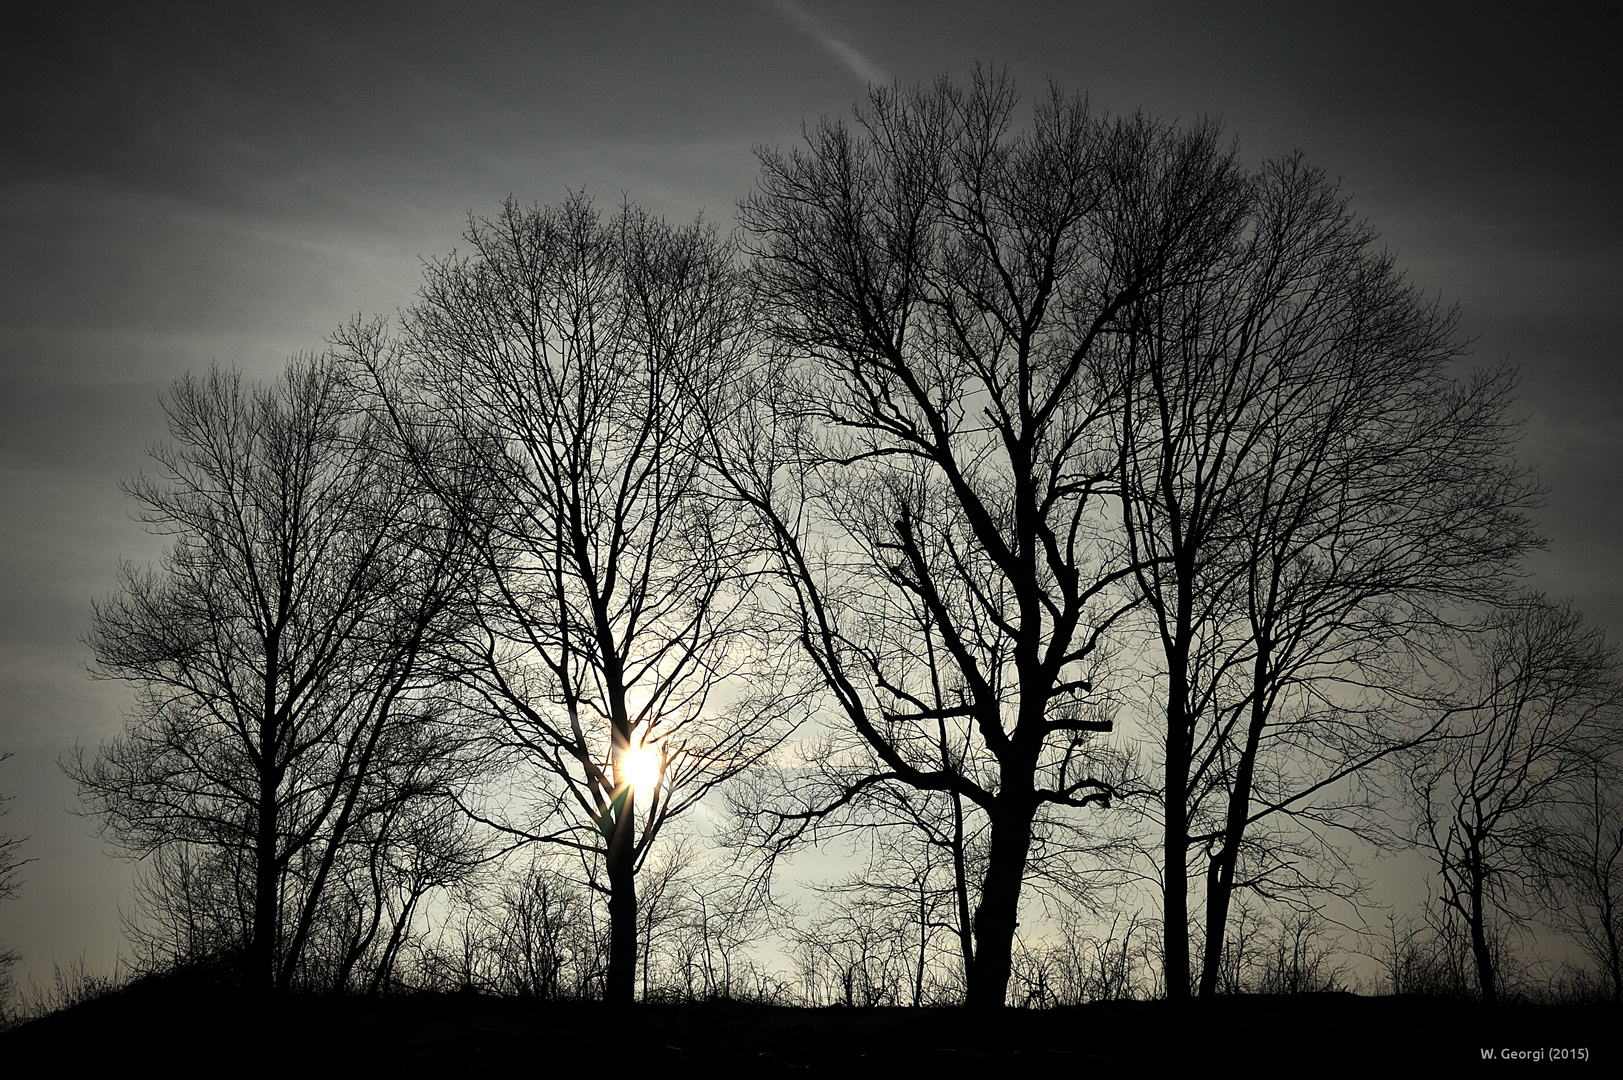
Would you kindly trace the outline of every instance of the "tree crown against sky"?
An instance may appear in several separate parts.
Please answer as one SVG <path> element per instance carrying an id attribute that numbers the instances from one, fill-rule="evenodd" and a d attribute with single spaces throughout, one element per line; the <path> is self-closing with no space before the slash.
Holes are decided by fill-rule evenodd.
<path id="1" fill-rule="evenodd" d="M 1107 804 L 1121 768 L 1093 739 L 1111 727 L 1104 691 L 1108 633 L 1128 607 L 1117 586 L 1128 570 L 1104 521 L 1114 482 L 1106 419 L 1118 400 L 1092 376 L 1131 303 L 1191 274 L 1229 238 L 1245 183 L 1211 125 L 1180 130 L 1140 117 L 1105 119 L 1056 89 L 1038 103 L 1029 129 L 1015 122 L 1016 94 L 1006 78 L 982 70 L 968 88 L 875 89 L 852 125 L 824 120 L 791 155 L 764 154 L 758 188 L 743 205 L 769 326 L 784 362 L 776 385 L 751 395 L 776 409 L 773 448 L 734 453 L 733 481 L 778 541 L 786 603 L 800 615 L 802 645 L 829 685 L 856 754 L 873 760 L 865 776 L 792 794 L 786 826 L 817 821 L 871 785 L 899 783 L 973 805 L 990 827 L 967 981 L 971 1001 L 994 1008 L 1003 1002 L 1013 932 L 1038 815 Z"/>
<path id="2" fill-rule="evenodd" d="M 1408 778 L 1414 794 L 1413 839 L 1437 869 L 1436 895 L 1447 918 L 1463 926 L 1480 995 L 1489 1003 L 1499 999 L 1502 958 L 1513 937 L 1528 926 L 1539 900 L 1561 895 L 1565 884 L 1575 905 L 1592 904 L 1596 885 L 1602 898 L 1615 895 L 1615 876 L 1605 866 L 1609 846 L 1616 858 L 1615 824 L 1608 825 L 1606 788 L 1616 791 L 1619 743 L 1623 740 L 1623 684 L 1614 647 L 1571 606 L 1533 595 L 1495 617 L 1487 633 L 1472 643 L 1465 666 L 1463 706 L 1448 717 L 1445 738 L 1413 756 Z M 1598 954 L 1616 995 L 1618 917 L 1613 911 L 1587 921 L 1575 911 L 1555 918 Z M 1610 936 L 1610 947 L 1596 950 Z"/>
<path id="3" fill-rule="evenodd" d="M 1247 183 L 1245 210 L 1225 251 L 1192 276 L 1135 303 L 1101 380 L 1122 379 L 1122 407 L 1113 418 L 1120 447 L 1121 519 L 1136 589 L 1162 671 L 1164 795 L 1160 806 L 1168 926 L 1184 922 L 1185 859 L 1204 865 L 1207 908 L 1201 992 L 1215 992 L 1230 897 L 1237 886 L 1275 897 L 1332 892 L 1339 887 L 1324 845 L 1327 832 L 1375 838 L 1371 805 L 1329 792 L 1425 733 L 1405 702 L 1427 695 L 1423 664 L 1440 662 L 1475 606 L 1507 603 L 1526 552 L 1538 543 L 1528 516 L 1542 493 L 1514 457 L 1513 372 L 1492 368 L 1456 382 L 1449 371 L 1462 350 L 1456 313 L 1418 294 L 1329 178 L 1296 156 L 1264 165 Z M 1178 989 L 1182 960 L 1169 959 L 1169 986 Z"/>
<path id="4" fill-rule="evenodd" d="M 254 981 L 290 984 L 333 887 L 349 872 L 377 875 L 383 849 L 411 841 L 401 834 L 428 804 L 445 804 L 469 776 L 464 740 L 445 717 L 427 661 L 456 618 L 451 600 L 465 582 L 453 535 L 394 464 L 378 431 L 331 360 L 304 359 L 271 386 L 253 387 L 221 369 L 177 381 L 167 401 L 172 441 L 153 449 L 161 474 L 132 479 L 127 487 L 150 529 L 175 539 L 159 568 L 124 567 L 121 590 L 93 608 L 94 675 L 132 684 L 137 700 L 122 735 L 91 753 L 80 747 L 64 765 L 103 834 L 132 857 L 155 856 L 152 899 L 196 889 L 210 894 L 230 935 L 208 947 L 245 952 Z M 466 847 L 454 826 L 448 842 Z"/>
<path id="5" fill-rule="evenodd" d="M 1205 759 L 1175 781 L 1208 813 L 1177 842 L 1206 845 L 1225 887 L 1278 883 L 1236 860 L 1263 812 L 1332 812 L 1304 799 L 1391 749 L 1377 710 L 1349 708 L 1324 686 L 1389 687 L 1416 635 L 1445 625 L 1448 603 L 1496 599 L 1530 536 L 1520 515 L 1532 490 L 1504 462 L 1508 378 L 1496 373 L 1458 388 L 1440 374 L 1456 344 L 1449 313 L 1416 298 L 1325 178 L 1291 158 L 1248 174 L 1214 125 L 1103 117 L 1053 90 L 1023 129 L 1008 80 L 979 72 L 971 88 L 876 90 L 853 126 L 824 121 L 797 153 L 762 155 L 762 181 L 743 209 L 757 288 L 749 289 L 734 249 L 701 225 L 676 230 L 628 206 L 607 218 L 582 199 L 471 223 L 468 254 L 430 262 L 421 297 L 391 339 L 380 325 L 352 325 L 338 337 L 411 490 L 445 520 L 447 565 L 461 568 L 456 634 L 435 639 L 436 675 L 506 758 L 533 768 L 533 813 L 483 816 L 515 840 L 557 843 L 604 862 L 615 939 L 611 997 L 630 995 L 638 871 L 659 828 L 768 748 L 785 707 L 756 583 L 770 580 L 838 717 L 819 760 L 767 808 L 765 842 L 814 836 L 848 810 L 912 824 L 928 846 L 952 852 L 962 958 L 975 1004 L 1002 1003 L 1023 884 L 1046 866 L 1077 865 L 1102 809 L 1131 783 L 1125 759 L 1106 745 L 1135 618 L 1204 665 L 1183 723 L 1204 714 Z M 634 786 L 631 760 L 651 747 L 663 762 Z M 1256 763 L 1268 742 L 1313 763 Z M 732 694 L 745 674 L 761 679 L 759 695 Z M 1352 734 L 1330 755 L 1322 731 Z M 756 316 L 771 334 L 757 352 Z"/>
<path id="6" fill-rule="evenodd" d="M 731 245 L 704 222 L 675 228 L 628 204 L 607 217 L 582 195 L 558 206 L 523 209 L 510 200 L 496 219 L 470 225 L 470 253 L 430 263 L 419 303 L 405 313 L 397 343 L 359 326 L 344 342 L 354 361 L 369 374 L 411 458 L 453 516 L 470 527 L 484 587 L 469 597 L 470 632 L 462 641 L 453 678 L 465 710 L 484 717 L 502 757 L 526 770 L 530 812 L 487 817 L 512 840 L 563 845 L 602 863 L 613 938 L 608 994 L 629 1001 L 637 947 L 635 879 L 661 830 L 714 788 L 750 765 L 784 736 L 793 701 L 753 589 L 757 559 L 747 525 L 712 498 L 692 397 L 729 378 L 753 340 L 748 290 Z"/>
<path id="7" fill-rule="evenodd" d="M 989 824 L 968 993 L 977 1000 L 977 964 L 992 975 L 983 1002 L 1002 1001 L 1001 953 L 1030 870 L 1038 808 L 1103 804 L 1122 781 L 1089 733 L 1109 730 L 1111 653 L 1140 604 L 1168 653 L 1165 806 L 1170 839 L 1162 873 L 1197 843 L 1210 847 L 1222 922 L 1241 847 L 1259 852 L 1259 816 L 1335 817 L 1318 793 L 1397 750 L 1406 738 L 1390 720 L 1408 657 L 1458 617 L 1458 604 L 1501 600 L 1533 538 L 1526 516 L 1538 493 L 1511 458 L 1510 376 L 1495 371 L 1458 385 L 1445 372 L 1460 349 L 1452 313 L 1418 296 L 1324 176 L 1293 157 L 1249 173 L 1212 123 L 1170 127 L 1140 116 L 1110 119 L 1052 88 L 1022 128 L 1007 78 L 980 70 L 969 87 L 875 89 L 850 124 L 824 119 L 792 153 L 764 152 L 757 190 L 741 205 L 776 357 L 749 388 L 755 439 L 733 450 L 730 476 L 778 541 L 785 603 L 800 615 L 802 644 L 846 719 L 832 754 L 769 808 L 761 840 L 783 843 L 840 821 L 870 787 L 900 785 L 971 805 Z M 1239 880 L 1264 892 L 1298 875 L 1302 863 L 1279 839 Z M 1167 875 L 1166 939 L 1186 937 L 1183 872 Z M 1189 833 L 1190 793 L 1224 802 L 1199 838 Z"/>
<path id="8" fill-rule="evenodd" d="M 1235 9 L 1179 0 L 1150 10 L 1126 3 L 1005 11 L 971 4 L 910 10 L 799 2 L 834 38 L 786 21 L 781 5 L 722 6 L 690 17 L 652 5 L 645 20 L 583 7 L 562 21 L 537 8 L 516 21 L 504 5 L 393 19 L 386 34 L 367 33 L 368 16 L 307 4 L 290 20 L 286 8 L 117 9 L 91 19 L 72 4 L 11 25 L 8 163 L 21 182 L 7 188 L 5 475 L 8 515 L 0 748 L 13 750 L 11 831 L 33 834 L 27 853 L 52 860 L 4 915 L 35 976 L 50 977 L 48 955 L 113 954 L 118 926 L 111 898 L 129 873 L 57 810 L 68 796 L 41 766 L 77 739 L 93 743 L 117 727 L 120 687 L 82 685 L 85 597 L 110 592 L 118 553 L 150 557 L 116 503 L 116 481 L 163 431 L 156 390 L 218 357 L 264 376 L 357 310 L 390 312 L 410 299 L 425 256 L 451 250 L 469 207 L 492 214 L 505 192 L 549 202 L 584 184 L 614 202 L 620 191 L 680 221 L 704 207 L 725 227 L 755 171 L 754 144 L 794 145 L 802 118 L 845 114 L 865 79 L 909 83 L 990 55 L 1009 63 L 1030 95 L 1049 74 L 1116 110 L 1140 105 L 1159 117 L 1221 114 L 1249 161 L 1300 147 L 1348 188 L 1420 284 L 1462 302 L 1477 363 L 1509 358 L 1528 373 L 1517 409 L 1531 418 L 1522 451 L 1555 489 L 1539 519 L 1552 545 L 1538 560 L 1538 588 L 1578 598 L 1591 617 L 1620 624 L 1616 430 L 1620 370 L 1611 360 L 1619 276 L 1614 141 L 1584 135 L 1606 127 L 1617 97 L 1603 11 L 1572 19 L 1463 18 L 1443 8 L 1403 10 L 1402 32 L 1325 7 Z M 61 891 L 98 904 L 58 904 Z"/>

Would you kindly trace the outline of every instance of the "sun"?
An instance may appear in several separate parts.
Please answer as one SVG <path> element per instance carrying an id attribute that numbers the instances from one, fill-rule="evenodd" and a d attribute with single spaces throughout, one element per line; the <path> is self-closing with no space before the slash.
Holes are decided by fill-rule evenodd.
<path id="1" fill-rule="evenodd" d="M 635 792 L 651 793 L 659 782 L 664 762 L 660 746 L 656 745 L 637 745 L 624 752 L 620 762 L 622 775 Z"/>

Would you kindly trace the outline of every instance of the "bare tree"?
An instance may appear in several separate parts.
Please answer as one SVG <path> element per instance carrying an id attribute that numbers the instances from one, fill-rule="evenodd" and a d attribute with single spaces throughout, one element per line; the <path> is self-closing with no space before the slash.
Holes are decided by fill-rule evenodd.
<path id="1" fill-rule="evenodd" d="M 975 1008 L 1004 1006 L 1021 893 L 1038 816 L 1098 806 L 1110 799 L 1118 769 L 1091 740 L 1111 725 L 1093 694 L 1100 643 L 1122 612 L 1115 586 L 1128 571 L 1103 512 L 1116 480 L 1106 418 L 1118 403 L 1090 374 L 1134 303 L 1204 266 L 1232 236 L 1245 185 L 1212 126 L 1175 130 L 1139 117 L 1109 122 L 1056 90 L 1039 103 L 1029 129 L 1014 131 L 1015 94 L 1006 79 L 979 71 L 967 92 L 943 81 L 932 91 L 875 89 L 853 126 L 823 120 L 792 155 L 764 154 L 756 191 L 742 204 L 782 375 L 762 378 L 730 409 L 729 479 L 775 537 L 786 606 L 798 616 L 802 649 L 827 683 L 854 755 L 871 754 L 877 766 L 829 801 L 807 791 L 774 819 L 791 832 L 876 786 L 897 785 L 954 796 L 987 817 L 987 868 L 978 884 L 967 1001 Z"/>
<path id="2" fill-rule="evenodd" d="M 1021 940 L 1015 966 L 1016 997 L 1026 1005 L 1042 1007 L 1079 1005 L 1099 1001 L 1130 1000 L 1152 996 L 1153 969 L 1151 962 L 1153 923 L 1143 921 L 1138 913 L 1114 912 L 1108 925 L 1088 922 L 1085 913 L 1070 905 L 1056 912 L 1052 935 L 1035 941 Z"/>
<path id="3" fill-rule="evenodd" d="M 1407 683 L 1406 661 L 1449 625 L 1450 605 L 1503 599 L 1532 535 L 1525 513 L 1538 496 L 1512 460 L 1515 426 L 1505 417 L 1514 381 L 1506 371 L 1487 372 L 1460 386 L 1445 374 L 1460 348 L 1454 314 L 1422 299 L 1374 244 L 1375 235 L 1322 173 L 1293 157 L 1265 166 L 1252 183 L 1229 245 L 1199 271 L 1133 302 L 1101 382 L 1124 381 L 1120 422 L 1122 518 L 1135 583 L 1160 650 L 1165 698 L 1162 811 L 1166 980 L 1171 997 L 1187 996 L 1188 861 L 1204 865 L 1206 912 L 1199 992 L 1216 992 L 1231 897 L 1238 887 L 1274 894 L 1329 886 L 1319 829 L 1357 830 L 1366 817 L 1354 802 L 1327 803 L 1325 792 L 1416 739 L 1384 692 Z"/>
<path id="4" fill-rule="evenodd" d="M 0 833 L 0 901 L 11 899 L 24 883 L 16 876 L 21 867 L 32 860 L 22 858 L 20 852 L 21 846 L 29 838 L 14 836 L 8 833 Z M 14 796 L 0 797 L 0 818 L 9 812 L 9 804 Z M 0 763 L 8 760 L 13 754 L 0 754 Z"/>
<path id="5" fill-rule="evenodd" d="M 865 891 L 889 895 L 891 901 L 851 899 L 851 905 L 921 907 L 911 933 L 917 936 L 919 958 L 915 997 L 922 1000 L 925 959 L 939 951 L 936 939 L 940 933 L 951 934 L 957 969 L 951 979 L 960 995 L 974 956 L 973 905 L 984 872 L 987 835 L 985 816 L 958 793 L 870 783 L 873 775 L 884 771 L 883 763 L 862 745 L 838 734 L 808 741 L 797 748 L 794 763 L 757 771 L 732 789 L 729 800 L 735 828 L 724 839 L 768 891 L 775 861 L 809 843 L 824 846 L 845 842 L 869 851 L 865 872 L 827 887 L 829 895 L 846 896 Z M 945 719 L 938 721 L 940 762 L 950 767 L 962 758 L 963 748 L 950 745 Z M 1027 876 L 1053 852 L 1043 842 L 1045 832 L 1034 824 L 1034 849 L 1039 857 L 1030 860 Z"/>
<path id="6" fill-rule="evenodd" d="M 753 881 L 730 872 L 714 872 L 691 883 L 680 898 L 679 912 L 664 950 L 672 978 L 671 989 L 688 1000 L 778 1000 L 783 994 L 776 977 L 748 952 L 750 946 L 766 934 L 777 912 L 771 905 L 763 904 Z"/>
<path id="7" fill-rule="evenodd" d="M 319 985 L 378 993 L 402 980 L 400 966 L 405 950 L 419 945 L 423 931 L 422 906 L 431 893 L 446 894 L 472 880 L 486 855 L 483 832 L 451 801 L 410 800 L 398 802 L 364 820 L 347 855 L 335 870 L 319 923 L 313 928 L 306 965 L 324 970 Z"/>
<path id="8" fill-rule="evenodd" d="M 628 205 L 608 220 L 579 195 L 558 206 L 524 210 L 510 200 L 495 221 L 474 221 L 466 235 L 472 251 L 430 264 L 419 303 L 406 314 L 400 342 L 385 341 L 380 327 L 352 327 L 341 343 L 370 378 L 404 443 L 453 516 L 465 523 L 486 584 L 472 603 L 472 631 L 462 641 L 456 676 L 464 709 L 483 717 L 502 753 L 532 770 L 538 787 L 528 815 L 490 812 L 486 817 L 518 842 L 557 843 L 602 860 L 604 874 L 591 880 L 608 901 L 611 940 L 606 996 L 619 1003 L 633 1000 L 638 948 L 636 878 L 662 828 L 770 748 L 785 710 L 774 659 L 753 614 L 746 525 L 708 498 L 690 397 L 708 382 L 728 377 L 750 340 L 747 295 L 730 245 L 703 222 L 678 230 Z"/>
<path id="9" fill-rule="evenodd" d="M 20 847 L 28 838 L 0 832 L 0 902 L 14 897 L 23 883 L 17 875 L 21 867 L 33 860 L 21 858 Z M 10 1002 L 16 988 L 10 972 L 20 959 L 16 952 L 0 947 L 0 1029 L 9 1021 Z M 9 812 L 9 803 L 13 796 L 0 797 L 0 818 Z M 0 762 L 10 759 L 12 754 L 0 754 Z"/>
<path id="10" fill-rule="evenodd" d="M 1466 695 L 1475 704 L 1455 717 L 1450 736 L 1414 766 L 1411 776 L 1417 811 L 1414 839 L 1431 856 L 1438 874 L 1439 902 L 1467 933 L 1479 992 L 1489 1004 L 1499 999 L 1496 937 L 1525 924 L 1559 829 L 1561 802 L 1616 742 L 1623 698 L 1613 653 L 1600 630 L 1586 625 L 1574 609 L 1535 598 L 1504 613 L 1472 652 Z"/>
<path id="11" fill-rule="evenodd" d="M 804 1002 L 813 1006 L 880 1007 L 918 1004 L 923 982 L 913 939 L 919 928 L 908 911 L 894 907 L 871 890 L 854 890 L 792 937 L 792 951 Z"/>
<path id="12" fill-rule="evenodd" d="M 463 572 L 446 531 L 391 458 L 330 361 L 296 360 L 272 387 L 252 390 L 222 371 L 179 379 L 165 403 L 173 442 L 154 451 L 161 477 L 139 477 L 126 485 L 151 529 L 176 541 L 158 570 L 124 566 L 120 593 L 93 608 L 94 674 L 134 685 L 137 703 L 122 735 L 90 755 L 80 748 L 62 764 L 104 834 L 134 857 L 156 856 L 153 873 L 179 868 L 212 882 L 201 895 L 239 903 L 248 977 L 254 985 L 286 987 L 293 979 L 335 874 L 366 831 L 408 804 L 448 799 L 468 777 L 461 739 L 430 696 L 429 647 L 451 622 Z M 191 884 L 160 881 L 155 897 Z"/>
<path id="13" fill-rule="evenodd" d="M 436 954 L 427 984 L 474 987 L 494 993 L 543 1000 L 584 1000 L 601 994 L 607 941 L 591 905 L 589 893 L 573 880 L 562 852 L 549 851 L 525 865 L 520 873 L 500 883 L 494 899 L 471 892 L 463 898 L 464 917 L 452 952 Z"/>
<path id="14" fill-rule="evenodd" d="M 894 822 L 890 827 L 868 827 L 859 837 L 867 843 L 863 870 L 818 889 L 836 908 L 834 919 L 820 918 L 808 932 L 813 938 L 822 933 L 821 927 L 841 925 L 849 929 L 859 925 L 890 938 L 889 948 L 895 955 L 884 962 L 887 970 L 900 963 L 907 976 L 905 990 L 887 991 L 891 1003 L 917 1007 L 958 997 L 962 992 L 972 933 L 966 906 L 970 885 L 968 872 L 959 872 L 973 857 L 960 858 L 942 824 L 922 820 L 910 828 Z M 915 810 L 931 805 L 919 792 L 902 792 L 901 806 Z"/>
<path id="15" fill-rule="evenodd" d="M 701 876 L 707 868 L 701 864 L 697 847 L 685 834 L 664 845 L 656 857 L 644 867 L 638 891 L 638 926 L 642 938 L 639 954 L 641 969 L 641 996 L 644 1001 L 654 1000 L 657 991 L 666 989 L 665 970 L 669 965 L 655 961 L 667 959 L 671 953 L 670 931 L 680 926 L 691 910 L 690 898 L 699 888 Z"/>
<path id="16" fill-rule="evenodd" d="M 1623 1003 L 1623 804 L 1614 746 L 1610 755 L 1590 762 L 1572 781 L 1570 792 L 1559 815 L 1557 825 L 1542 854 L 1540 880 L 1544 917 L 1554 928 L 1572 937 L 1599 969 L 1606 992 L 1614 1004 Z"/>
<path id="17" fill-rule="evenodd" d="M 1445 922 L 1439 926 L 1435 917 L 1435 903 L 1427 902 L 1419 917 L 1409 916 L 1400 919 L 1394 912 L 1387 915 L 1385 932 L 1368 954 L 1376 958 L 1384 970 L 1389 994 L 1396 995 L 1464 996 L 1470 981 L 1465 970 L 1470 964 L 1463 961 L 1452 926 Z"/>
<path id="18" fill-rule="evenodd" d="M 121 913 L 122 930 L 131 948 L 131 964 L 137 971 L 158 971 L 196 965 L 246 953 L 253 925 L 252 871 L 242 851 L 228 848 L 212 849 L 196 845 L 172 844 L 156 849 L 137 869 L 132 886 L 133 913 Z"/>

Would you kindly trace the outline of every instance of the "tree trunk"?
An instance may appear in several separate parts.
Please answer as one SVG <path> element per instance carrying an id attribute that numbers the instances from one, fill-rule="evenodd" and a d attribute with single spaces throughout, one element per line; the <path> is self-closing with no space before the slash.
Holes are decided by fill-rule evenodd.
<path id="1" fill-rule="evenodd" d="M 929 913 L 926 890 L 928 883 L 927 877 L 921 877 L 919 881 L 919 908 L 918 912 L 919 928 L 918 955 L 914 981 L 912 1006 L 921 1008 L 927 963 L 927 948 L 929 937 Z M 927 862 L 925 874 L 927 875 L 929 866 Z"/>
<path id="2" fill-rule="evenodd" d="M 363 786 L 363 777 L 368 774 L 388 717 L 388 706 L 382 706 L 372 713 L 366 732 L 366 743 L 352 771 L 345 770 L 349 777 L 347 789 L 343 794 L 341 808 L 334 822 L 314 878 L 304 896 L 295 929 L 285 954 L 278 963 L 277 987 L 284 990 L 288 987 L 299 958 L 308 940 L 327 881 L 339 850 L 347 840 L 356 804 Z M 333 988 L 342 991 L 346 986 L 342 980 Z M 378 852 L 373 850 L 374 866 Z M 348 980 L 346 964 L 344 978 Z"/>
<path id="3" fill-rule="evenodd" d="M 1601 923 L 1605 939 L 1609 972 L 1611 979 L 1611 1000 L 1614 1005 L 1623 1004 L 1623 942 L 1620 942 L 1617 930 L 1618 921 L 1607 886 L 1603 883 L 1602 888 L 1606 893 L 1604 902 L 1601 908 Z"/>
<path id="4" fill-rule="evenodd" d="M 392 972 L 405 939 L 417 901 L 422 892 L 414 885 L 409 899 L 403 904 L 400 913 L 393 921 L 390 936 L 377 965 L 369 981 L 369 994 L 376 996 L 388 985 L 392 978 Z M 339 983 L 340 989 L 345 984 Z"/>
<path id="5" fill-rule="evenodd" d="M 1227 915 L 1231 902 L 1238 855 L 1249 815 L 1250 797 L 1262 733 L 1268 718 L 1268 703 L 1265 696 L 1270 650 L 1266 641 L 1261 641 L 1255 661 L 1251 705 L 1246 745 L 1238 763 L 1227 806 L 1222 844 L 1210 864 L 1208 874 L 1205 937 L 1199 996 L 1205 998 L 1215 996 L 1225 940 Z"/>
<path id="6" fill-rule="evenodd" d="M 277 987 L 275 945 L 279 913 L 276 816 L 277 806 L 276 791 L 278 784 L 267 768 L 260 775 L 256 810 L 255 857 L 255 886 L 252 937 L 249 944 L 247 980 L 250 986 L 268 992 Z"/>
<path id="7" fill-rule="evenodd" d="M 1226 934 L 1226 920 L 1232 892 L 1232 857 L 1225 846 L 1209 861 L 1207 873 L 1206 915 L 1201 972 L 1198 987 L 1198 997 L 1205 999 L 1216 995 Z"/>
<path id="8" fill-rule="evenodd" d="M 1163 843 L 1163 970 L 1166 997 L 1170 1001 L 1187 1001 L 1190 997 L 1190 959 L 1188 935 L 1188 883 L 1187 876 L 1188 820 L 1187 789 L 1190 764 L 1190 742 L 1187 736 L 1189 725 L 1186 665 L 1175 655 L 1169 658 L 1169 687 L 1165 749 L 1166 759 Z"/>
<path id="9" fill-rule="evenodd" d="M 974 932 L 970 909 L 965 850 L 964 821 L 961 795 L 956 791 L 952 791 L 951 796 L 954 814 L 953 843 L 954 895 L 956 910 L 956 927 L 965 978 L 967 983 L 974 958 Z"/>
<path id="10" fill-rule="evenodd" d="M 1487 939 L 1485 924 L 1484 895 L 1482 875 L 1471 868 L 1469 925 L 1472 950 L 1477 972 L 1479 987 L 1484 1005 L 1496 1005 L 1498 1001 L 1496 978 L 1491 951 Z"/>
<path id="11" fill-rule="evenodd" d="M 998 802 L 991 819 L 988 867 L 974 921 L 975 955 L 968 971 L 966 1006 L 978 1010 L 996 1010 L 1004 1008 L 1012 966 L 1012 944 L 1018 921 L 1018 906 L 1030 841 L 1034 808 L 1028 799 L 1018 803 Z"/>
<path id="12" fill-rule="evenodd" d="M 645 936 L 640 946 L 641 950 L 640 958 L 641 968 L 641 994 L 642 1000 L 647 1001 L 649 996 L 650 974 L 650 962 L 652 950 L 652 938 L 654 922 L 652 910 L 648 919 L 644 920 L 644 925 L 639 929 Z"/>
<path id="13" fill-rule="evenodd" d="M 610 949 L 604 1000 L 612 1004 L 630 1005 L 635 1001 L 638 947 L 638 919 L 634 867 L 635 793 L 627 795 L 623 811 L 610 839 L 607 861 L 609 888 Z"/>

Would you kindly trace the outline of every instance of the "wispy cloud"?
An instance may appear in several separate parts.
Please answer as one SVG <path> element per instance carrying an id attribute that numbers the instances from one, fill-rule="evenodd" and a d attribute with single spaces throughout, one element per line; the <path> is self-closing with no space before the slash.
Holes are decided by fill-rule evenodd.
<path id="1" fill-rule="evenodd" d="M 796 29 L 843 64 L 864 83 L 888 84 L 891 80 L 887 72 L 853 46 L 839 37 L 824 23 L 795 0 L 770 0 L 770 6 Z"/>

